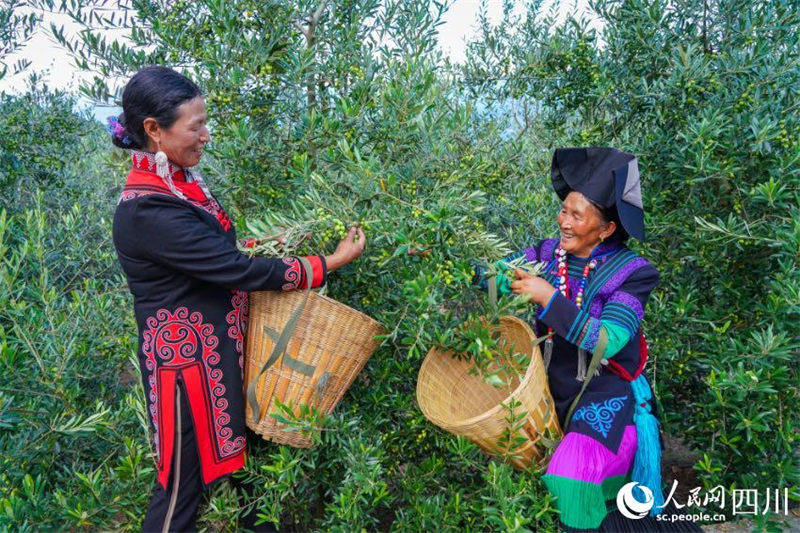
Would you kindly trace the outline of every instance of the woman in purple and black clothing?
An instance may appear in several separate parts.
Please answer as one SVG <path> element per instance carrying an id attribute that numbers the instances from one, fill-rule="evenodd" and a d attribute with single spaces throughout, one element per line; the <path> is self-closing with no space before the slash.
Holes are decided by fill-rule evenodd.
<path id="1" fill-rule="evenodd" d="M 671 524 L 659 517 L 664 507 L 660 470 L 660 440 L 650 385 L 643 371 L 648 355 L 641 325 L 650 294 L 660 280 L 656 267 L 626 246 L 629 235 L 644 241 L 644 217 L 638 163 L 634 156 L 618 149 L 598 148 L 557 148 L 552 159 L 551 182 L 563 204 L 557 218 L 561 236 L 541 241 L 505 259 L 522 258 L 545 265 L 540 278 L 518 270 L 501 272 L 505 262 L 500 262 L 497 284 L 500 293 L 526 294 L 537 308 L 536 333 L 549 336 L 544 345 L 544 361 L 557 415 L 565 434 L 552 457 L 542 481 L 556 498 L 562 524 L 568 531 L 700 531 L 686 522 Z M 621 488 L 631 492 L 622 502 L 633 506 L 628 519 L 616 507 Z M 478 267 L 473 282 L 486 288 L 488 283 L 486 271 Z"/>
<path id="2" fill-rule="evenodd" d="M 143 531 L 182 531 L 195 529 L 196 509 L 207 486 L 243 467 L 247 448 L 242 376 L 243 343 L 247 319 L 248 291 L 305 289 L 324 285 L 328 273 L 358 258 L 365 247 L 363 231 L 353 227 L 331 256 L 315 255 L 304 258 L 312 266 L 310 277 L 299 258 L 251 258 L 239 252 L 232 222 L 195 168 L 209 139 L 204 99 L 198 86 L 184 76 L 163 66 L 145 67 L 130 79 L 123 92 L 123 115 L 108 122 L 114 145 L 131 151 L 132 166 L 116 210 L 113 228 L 114 244 L 133 297 L 139 333 L 138 353 L 157 463 L 157 479 L 143 525 Z M 253 528 L 257 510 L 251 509 L 243 525 Z"/>

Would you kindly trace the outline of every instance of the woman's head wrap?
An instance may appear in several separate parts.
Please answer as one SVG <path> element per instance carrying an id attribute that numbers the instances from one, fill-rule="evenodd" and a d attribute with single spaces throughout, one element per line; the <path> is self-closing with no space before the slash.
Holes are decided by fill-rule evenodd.
<path id="1" fill-rule="evenodd" d="M 592 202 L 605 209 L 615 207 L 623 227 L 630 235 L 641 241 L 645 240 L 643 207 L 637 158 L 631 154 L 613 148 L 597 147 L 556 149 L 552 159 L 551 176 L 553 186 L 561 201 L 572 191 L 579 192 Z"/>

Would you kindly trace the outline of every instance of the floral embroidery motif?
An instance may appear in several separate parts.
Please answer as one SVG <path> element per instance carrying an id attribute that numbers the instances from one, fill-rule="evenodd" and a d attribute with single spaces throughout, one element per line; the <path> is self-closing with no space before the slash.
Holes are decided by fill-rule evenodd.
<path id="1" fill-rule="evenodd" d="M 160 454 L 158 417 L 159 411 L 159 392 L 157 388 L 157 368 L 162 367 L 174 367 L 202 361 L 209 390 L 211 395 L 210 402 L 213 409 L 214 430 L 219 451 L 222 458 L 238 452 L 245 447 L 245 438 L 241 437 L 231 440 L 232 430 L 227 426 L 230 422 L 230 416 L 227 412 L 228 403 L 224 396 L 226 388 L 222 382 L 223 372 L 217 366 L 220 362 L 220 356 L 216 349 L 219 343 L 212 324 L 204 322 L 201 312 L 191 312 L 185 307 L 178 307 L 173 314 L 166 309 L 160 309 L 146 320 L 146 328 L 143 333 L 142 350 L 146 360 L 149 406 L 149 410 L 153 424 L 155 449 Z"/>
<path id="2" fill-rule="evenodd" d="M 243 371 L 243 355 L 244 339 L 246 332 L 247 321 L 249 310 L 249 294 L 245 291 L 234 289 L 231 303 L 233 308 L 226 316 L 226 321 L 230 326 L 228 329 L 228 336 L 235 340 L 235 347 L 236 351 L 239 355 L 239 366 Z"/>
<path id="3" fill-rule="evenodd" d="M 596 431 L 606 438 L 617 412 L 621 410 L 628 395 L 618 397 L 610 398 L 601 403 L 594 402 L 579 409 L 575 413 L 573 417 L 574 421 L 581 420 L 585 421 Z"/>

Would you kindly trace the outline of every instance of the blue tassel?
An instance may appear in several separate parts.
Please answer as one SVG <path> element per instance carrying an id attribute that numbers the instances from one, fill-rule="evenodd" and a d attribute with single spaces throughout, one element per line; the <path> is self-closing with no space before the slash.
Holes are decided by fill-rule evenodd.
<path id="1" fill-rule="evenodd" d="M 634 416 L 634 421 L 637 433 L 637 448 L 634 461 L 632 480 L 649 488 L 653 492 L 654 504 L 650 511 L 651 516 L 655 516 L 663 512 L 664 498 L 662 490 L 661 467 L 661 450 L 659 437 L 658 422 L 651 412 L 649 400 L 653 397 L 650 387 L 643 373 L 631 383 L 636 404 Z"/>

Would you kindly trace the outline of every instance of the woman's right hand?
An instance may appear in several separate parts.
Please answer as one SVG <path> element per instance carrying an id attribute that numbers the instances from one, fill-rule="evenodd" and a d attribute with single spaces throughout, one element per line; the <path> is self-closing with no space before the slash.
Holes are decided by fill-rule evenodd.
<path id="1" fill-rule="evenodd" d="M 535 276 L 521 269 L 514 270 L 515 281 L 510 284 L 510 288 L 514 294 L 526 294 L 530 295 L 532 300 L 543 307 L 546 306 L 556 291 L 555 287 L 539 276 Z"/>
<path id="2" fill-rule="evenodd" d="M 353 225 L 348 232 L 347 236 L 339 242 L 334 253 L 326 257 L 326 265 L 329 272 L 337 269 L 348 264 L 357 258 L 363 253 L 366 243 L 366 239 L 363 230 L 359 227 Z"/>

